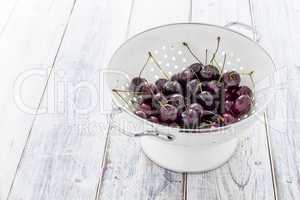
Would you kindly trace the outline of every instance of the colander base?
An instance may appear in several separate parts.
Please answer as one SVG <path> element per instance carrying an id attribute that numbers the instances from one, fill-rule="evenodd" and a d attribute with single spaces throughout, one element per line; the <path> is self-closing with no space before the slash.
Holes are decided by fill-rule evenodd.
<path id="1" fill-rule="evenodd" d="M 237 148 L 239 142 L 238 138 L 233 139 L 224 143 L 212 146 L 205 147 L 201 146 L 186 147 L 184 146 L 174 145 L 144 137 L 146 138 L 141 139 L 142 148 L 147 157 L 155 163 L 160 166 L 166 169 L 177 172 L 203 172 L 218 168 L 229 160 L 235 152 Z"/>

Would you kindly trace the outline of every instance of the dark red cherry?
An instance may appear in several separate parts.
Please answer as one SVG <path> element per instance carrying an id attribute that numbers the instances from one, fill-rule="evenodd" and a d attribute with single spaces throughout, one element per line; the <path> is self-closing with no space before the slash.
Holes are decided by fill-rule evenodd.
<path id="1" fill-rule="evenodd" d="M 222 79 L 224 84 L 226 88 L 234 87 L 238 87 L 241 81 L 240 74 L 235 71 L 230 71 L 228 72 L 227 72 L 222 75 Z"/>
<path id="2" fill-rule="evenodd" d="M 147 115 L 145 116 L 149 116 L 152 115 L 154 111 L 152 109 L 151 105 L 144 103 L 142 103 L 142 104 L 138 106 L 138 110 L 142 111 Z"/>
<path id="3" fill-rule="evenodd" d="M 170 81 L 166 82 L 163 88 L 163 92 L 165 95 L 169 95 L 177 93 L 181 94 L 183 93 L 182 88 L 179 82 L 175 81 Z"/>
<path id="4" fill-rule="evenodd" d="M 154 116 L 150 116 L 148 119 L 148 121 L 155 123 L 160 123 L 160 121 L 158 117 Z"/>
<path id="5" fill-rule="evenodd" d="M 207 65 L 205 66 L 204 66 L 200 72 L 200 76 L 201 80 L 206 81 L 217 80 L 219 78 L 220 74 L 219 69 L 212 65 Z"/>
<path id="6" fill-rule="evenodd" d="M 195 96 L 195 98 L 196 102 L 200 104 L 204 109 L 211 110 L 215 108 L 214 102 L 214 98 L 211 93 L 208 92 L 208 91 L 204 91 L 200 93 L 197 93 Z"/>
<path id="7" fill-rule="evenodd" d="M 169 104 L 167 104 L 163 106 L 160 109 L 160 120 L 164 122 L 173 122 L 177 119 L 177 115 L 178 111 L 177 108 Z"/>
<path id="8" fill-rule="evenodd" d="M 225 102 L 225 107 L 224 105 L 225 109 L 226 114 L 227 113 L 231 113 L 232 111 L 232 107 L 234 103 L 233 101 L 227 100 Z"/>
<path id="9" fill-rule="evenodd" d="M 183 109 L 185 106 L 185 104 L 183 95 L 179 94 L 172 94 L 172 95 L 168 97 L 168 103 L 174 106 L 179 110 Z"/>
<path id="10" fill-rule="evenodd" d="M 221 83 L 215 80 L 207 82 L 204 82 L 202 85 L 202 90 L 210 92 L 214 97 L 215 99 L 219 99 L 220 97 L 220 90 L 223 84 L 224 83 Z"/>
<path id="11" fill-rule="evenodd" d="M 229 113 L 225 113 L 221 116 L 223 116 L 224 124 L 225 125 L 231 124 L 237 121 L 237 120 L 234 116 Z"/>
<path id="12" fill-rule="evenodd" d="M 239 90 L 239 87 L 238 87 L 232 86 L 234 87 L 226 88 L 225 91 L 225 100 L 235 101 L 238 97 L 237 91 Z"/>
<path id="13" fill-rule="evenodd" d="M 158 111 L 161 107 L 162 106 L 168 103 L 168 101 L 166 97 L 161 93 L 158 93 L 154 95 L 152 99 L 152 104 L 153 108 L 157 109 Z"/>
<path id="14" fill-rule="evenodd" d="M 179 77 L 178 79 L 179 75 L 179 73 L 175 73 L 177 74 L 173 74 L 171 77 L 171 81 L 178 81 Z"/>
<path id="15" fill-rule="evenodd" d="M 183 124 L 185 128 L 196 128 L 198 126 L 199 122 L 199 115 L 197 111 L 193 109 L 187 109 L 186 111 L 182 113 L 182 118 Z"/>
<path id="16" fill-rule="evenodd" d="M 246 114 L 250 111 L 251 107 L 251 98 L 247 95 L 242 95 L 238 97 L 234 103 L 232 107 L 232 109 L 233 113 L 237 115 L 238 116 L 240 116 Z"/>
<path id="17" fill-rule="evenodd" d="M 198 113 L 199 117 L 200 120 L 203 115 L 203 111 L 204 112 L 203 108 L 200 104 L 196 103 L 194 103 L 190 105 L 189 108 L 194 110 Z"/>
<path id="18" fill-rule="evenodd" d="M 158 79 L 155 83 L 156 87 L 157 87 L 158 91 L 162 91 L 163 89 L 164 84 L 169 80 L 162 78 Z"/>
<path id="19" fill-rule="evenodd" d="M 253 94 L 252 90 L 247 86 L 242 86 L 236 91 L 238 92 L 236 92 L 238 96 L 244 95 L 248 95 L 251 99 L 253 95 Z"/>
<path id="20" fill-rule="evenodd" d="M 140 89 L 143 84 L 147 82 L 146 79 L 139 77 L 134 77 L 131 81 L 129 88 L 130 91 L 135 92 L 140 92 Z"/>
<path id="21" fill-rule="evenodd" d="M 185 70 L 178 74 L 178 82 L 182 84 L 183 85 L 187 84 L 186 83 L 194 78 L 194 73 L 189 69 L 185 69 Z"/>
<path id="22" fill-rule="evenodd" d="M 199 86 L 200 82 L 196 79 L 192 79 L 194 80 L 189 81 L 186 86 L 186 96 L 189 97 L 193 96 L 197 91 L 197 88 L 201 86 Z"/>
<path id="23" fill-rule="evenodd" d="M 189 69 L 193 72 L 194 78 L 197 78 L 197 75 L 199 77 L 200 76 L 200 72 L 204 66 L 202 63 L 195 63 L 191 65 L 187 68 Z"/>
<path id="24" fill-rule="evenodd" d="M 153 95 L 157 93 L 158 91 L 158 90 L 155 84 L 151 83 L 147 83 L 149 82 L 142 84 L 140 88 L 140 92 L 144 93 L 142 94 L 145 95 Z"/>
<path id="25" fill-rule="evenodd" d="M 146 113 L 145 112 L 141 110 L 137 110 L 136 112 L 135 110 L 135 114 L 140 117 L 146 119 L 147 117 Z"/>

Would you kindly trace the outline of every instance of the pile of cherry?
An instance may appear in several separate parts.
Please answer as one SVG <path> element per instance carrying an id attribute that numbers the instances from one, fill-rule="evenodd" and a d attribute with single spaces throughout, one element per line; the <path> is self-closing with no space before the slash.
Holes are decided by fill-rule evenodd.
<path id="1" fill-rule="evenodd" d="M 134 113 L 140 117 L 148 120 L 152 122 L 168 126 L 192 129 L 215 127 L 219 127 L 233 123 L 250 112 L 253 101 L 253 92 L 249 87 L 240 85 L 242 75 L 235 71 L 228 71 L 223 74 L 224 64 L 221 70 L 211 63 L 204 65 L 200 61 L 189 66 L 182 71 L 170 77 L 160 78 L 153 83 L 148 81 L 140 75 L 132 79 L 128 90 L 138 99 Z"/>

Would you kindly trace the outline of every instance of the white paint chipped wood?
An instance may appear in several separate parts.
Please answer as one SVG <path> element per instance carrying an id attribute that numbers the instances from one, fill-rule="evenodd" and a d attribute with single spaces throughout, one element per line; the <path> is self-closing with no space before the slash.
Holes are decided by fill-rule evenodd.
<path id="1" fill-rule="evenodd" d="M 42 108 L 48 104 L 51 113 L 39 116 L 35 122 L 17 173 L 15 173 L 26 141 L 33 118 L 19 111 L 11 99 L 7 99 L 15 76 L 23 70 L 30 69 L 32 65 L 51 66 L 63 35 L 73 3 L 71 0 L 60 1 L 16 0 L 8 1 L 0 0 L 0 64 L 11 70 L 3 70 L 1 75 L 0 98 L 1 112 L 10 114 L 0 117 L 0 127 L 4 130 L 0 135 L 0 199 L 5 199 L 13 182 L 10 199 L 162 199 L 274 199 L 268 152 L 263 124 L 258 124 L 255 128 L 253 135 L 227 164 L 217 170 L 200 174 L 178 174 L 160 168 L 151 162 L 142 154 L 138 140 L 133 140 L 121 135 L 117 130 L 108 128 L 106 117 L 95 112 L 80 115 L 68 102 L 80 106 L 89 104 L 86 91 L 82 90 L 76 97 L 72 96 L 69 101 L 65 101 L 67 92 L 61 88 L 59 99 L 43 98 Z M 269 127 L 274 158 L 277 184 L 280 199 L 294 200 L 300 198 L 299 183 L 299 155 L 298 119 L 299 70 L 295 66 L 299 65 L 299 28 L 300 6 L 297 0 L 261 1 L 257 0 L 227 1 L 208 0 L 202 1 L 177 1 L 115 0 L 111 1 L 77 0 L 66 35 L 47 89 L 47 97 L 53 97 L 55 78 L 62 82 L 67 80 L 72 86 L 82 81 L 95 85 L 99 83 L 95 71 L 106 64 L 112 52 L 125 38 L 150 27 L 175 22 L 195 21 L 222 25 L 231 21 L 238 21 L 253 25 L 263 34 L 262 44 L 271 53 L 280 69 L 279 82 L 281 88 L 268 112 L 270 121 Z M 41 79 L 36 82 L 29 82 L 24 99 L 35 108 L 38 104 L 45 83 L 45 79 Z M 97 105 L 106 108 L 110 108 L 108 91 L 104 89 L 105 98 Z M 60 77 L 58 71 L 68 72 Z M 109 130 L 109 141 L 106 134 Z"/>
<path id="2" fill-rule="evenodd" d="M 299 143 L 300 139 L 299 134 L 299 118 L 298 114 L 300 110 L 299 103 L 299 80 L 300 72 L 298 67 L 299 59 L 300 26 L 299 18 L 300 14 L 300 2 L 295 0 L 290 1 L 280 0 L 275 3 L 269 0 L 265 1 L 252 0 L 255 23 L 258 29 L 262 34 L 263 38 L 262 42 L 267 48 L 273 57 L 279 70 L 276 81 L 279 87 L 273 102 L 268 111 L 269 125 L 270 135 L 274 160 L 276 175 L 279 199 L 292 200 L 300 198 L 299 179 L 300 160 L 299 153 L 300 147 Z"/>
<path id="3" fill-rule="evenodd" d="M 51 65 L 58 49 L 70 11 L 73 1 L 69 0 L 61 0 L 57 1 L 47 0 L 43 1 L 35 0 L 30 0 L 26 1 L 20 0 L 15 1 L 0 1 L 0 65 L 2 69 L 0 76 L 0 109 L 2 114 L 0 117 L 0 126 L 1 130 L 0 137 L 0 199 L 5 199 L 8 193 L 19 163 L 26 140 L 29 133 L 34 116 L 33 114 L 36 110 L 48 75 L 47 70 Z M 28 71 L 36 67 L 43 72 L 44 76 L 35 76 L 35 79 L 27 79 L 22 86 L 22 100 L 25 102 L 26 106 L 31 108 L 31 114 L 24 112 L 24 106 L 16 105 L 14 90 L 15 81 L 24 71 Z"/>

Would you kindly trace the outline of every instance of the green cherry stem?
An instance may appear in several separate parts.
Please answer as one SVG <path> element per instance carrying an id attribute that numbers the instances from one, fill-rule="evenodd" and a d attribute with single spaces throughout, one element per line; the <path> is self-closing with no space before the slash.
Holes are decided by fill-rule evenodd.
<path id="1" fill-rule="evenodd" d="M 145 94 L 142 92 L 136 92 L 127 90 L 113 89 L 111 90 L 114 92 L 119 92 L 124 93 L 128 92 L 126 93 L 139 94 Z"/>
<path id="2" fill-rule="evenodd" d="M 201 63 L 200 59 L 196 56 L 187 43 L 188 42 L 183 42 L 182 44 L 186 47 L 192 56 L 200 63 Z"/>
<path id="3" fill-rule="evenodd" d="M 214 53 L 213 54 L 212 59 L 211 57 L 210 63 L 212 63 L 215 58 L 216 55 L 219 49 L 220 41 L 221 38 L 219 37 L 217 37 L 217 47 Z"/>
<path id="4" fill-rule="evenodd" d="M 220 74 L 220 76 L 218 80 L 218 82 L 220 82 L 224 71 L 226 60 L 227 56 L 225 52 L 223 63 Z"/>
<path id="5" fill-rule="evenodd" d="M 166 79 L 170 80 L 169 76 L 166 74 L 160 65 L 157 61 L 153 56 L 151 52 L 149 50 L 148 55 L 149 53 L 149 58 L 153 59 L 152 60 L 160 70 L 162 74 L 166 77 Z"/>
<path id="6" fill-rule="evenodd" d="M 150 55 L 148 55 L 148 57 L 140 72 L 139 75 L 139 79 L 141 77 L 142 73 L 148 64 L 150 60 Z"/>
<path id="7" fill-rule="evenodd" d="M 188 42 L 183 42 L 182 44 L 186 47 L 191 55 L 200 63 L 201 63 L 201 62 L 191 49 L 187 43 Z M 197 74 L 194 70 L 191 70 L 192 72 L 196 77 L 198 81 L 201 81 Z"/>
<path id="8" fill-rule="evenodd" d="M 130 103 L 116 90 L 114 89 L 111 90 L 115 93 L 113 94 L 117 94 L 130 108 L 131 106 L 132 112 L 134 109 Z"/>

